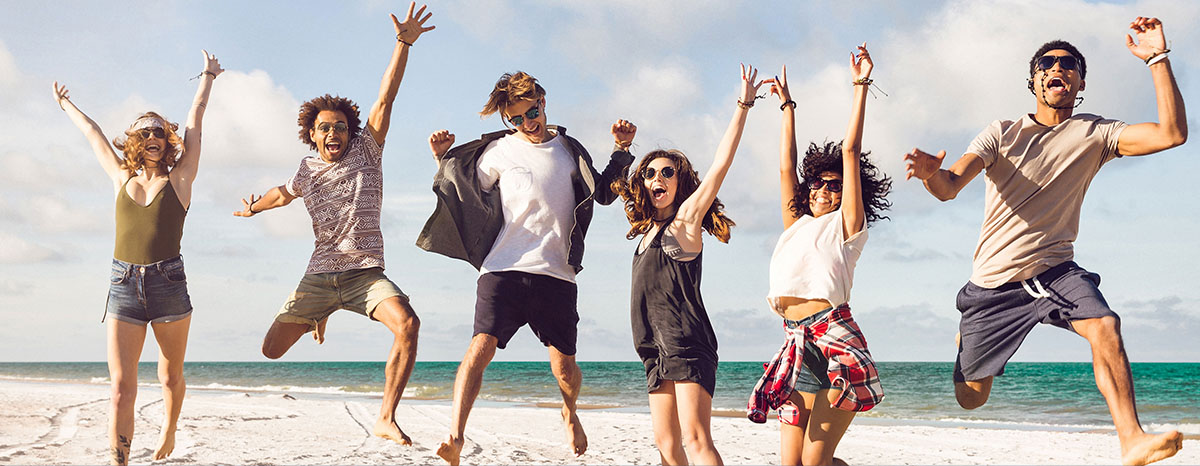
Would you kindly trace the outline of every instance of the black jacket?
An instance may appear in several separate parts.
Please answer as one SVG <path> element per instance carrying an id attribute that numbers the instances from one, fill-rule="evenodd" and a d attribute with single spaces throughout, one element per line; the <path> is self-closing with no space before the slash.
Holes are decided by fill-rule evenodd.
<path id="1" fill-rule="evenodd" d="M 478 160 L 489 143 L 516 131 L 505 130 L 482 135 L 480 139 L 453 148 L 443 155 L 432 189 L 438 198 L 436 209 L 426 223 L 416 242 L 417 246 L 425 250 L 464 260 L 479 270 L 490 251 L 504 223 L 503 213 L 498 188 L 486 193 L 480 186 L 476 172 Z M 582 268 L 585 236 L 593 213 L 593 200 L 607 206 L 620 197 L 610 189 L 610 183 L 626 173 L 634 158 L 628 151 L 614 151 L 602 174 L 596 171 L 590 156 L 580 142 L 566 135 L 566 128 L 551 126 L 564 140 L 564 144 L 576 159 L 577 167 L 572 177 L 576 201 L 574 225 L 570 235 L 568 262 L 577 274 Z"/>

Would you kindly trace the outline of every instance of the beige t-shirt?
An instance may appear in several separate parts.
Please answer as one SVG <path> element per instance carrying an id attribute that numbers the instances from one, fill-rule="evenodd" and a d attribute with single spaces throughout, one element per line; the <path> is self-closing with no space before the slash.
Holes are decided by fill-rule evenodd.
<path id="1" fill-rule="evenodd" d="M 983 160 L 986 171 L 985 215 L 973 263 L 972 283 L 985 288 L 994 288 L 1006 283 L 1030 278 L 1056 265 L 1073 259 L 1073 242 L 1077 236 L 1081 206 L 1090 182 L 1103 164 L 1117 157 L 1117 141 L 1126 123 L 1090 114 L 1078 114 L 1053 127 L 1040 125 L 1029 114 L 1016 121 L 995 121 L 975 138 L 966 152 L 976 154 Z"/>

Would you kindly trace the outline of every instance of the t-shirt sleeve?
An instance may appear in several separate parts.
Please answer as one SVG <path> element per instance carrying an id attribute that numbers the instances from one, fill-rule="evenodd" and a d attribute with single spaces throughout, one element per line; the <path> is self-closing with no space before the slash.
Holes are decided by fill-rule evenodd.
<path id="1" fill-rule="evenodd" d="M 356 139 L 358 140 L 357 143 L 361 145 L 364 155 L 368 162 L 375 166 L 382 163 L 382 146 L 376 142 L 369 129 L 364 128 Z"/>
<path id="2" fill-rule="evenodd" d="M 490 192 L 499 180 L 502 169 L 500 165 L 501 159 L 499 144 L 499 139 L 488 144 L 479 158 L 476 172 L 479 183 L 483 191 Z"/>
<path id="3" fill-rule="evenodd" d="M 1096 122 L 1095 127 L 1096 131 L 1094 133 L 1103 139 L 1103 151 L 1101 165 L 1123 155 L 1118 152 L 1119 137 L 1128 124 L 1119 120 L 1103 119 Z"/>
<path id="4" fill-rule="evenodd" d="M 993 122 L 986 128 L 978 134 L 968 147 L 967 153 L 973 153 L 977 155 L 983 160 L 985 168 L 989 167 L 996 159 L 999 154 L 1001 131 L 1001 122 L 998 120 Z"/>
<path id="5" fill-rule="evenodd" d="M 306 165 L 304 161 L 302 160 L 296 173 L 285 183 L 284 187 L 290 196 L 299 197 L 303 197 L 307 189 L 307 183 L 309 179 L 307 175 Z"/>

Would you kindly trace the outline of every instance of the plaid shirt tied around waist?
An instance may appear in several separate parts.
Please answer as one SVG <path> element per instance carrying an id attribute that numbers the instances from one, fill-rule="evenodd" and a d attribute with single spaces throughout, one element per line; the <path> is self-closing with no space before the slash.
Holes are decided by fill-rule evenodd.
<path id="1" fill-rule="evenodd" d="M 765 373 L 756 385 L 748 402 L 747 415 L 750 420 L 757 423 L 766 423 L 767 412 L 784 404 L 794 390 L 796 380 L 802 366 L 804 349 L 807 342 L 813 342 L 829 361 L 828 375 L 833 387 L 842 389 L 842 393 L 830 407 L 850 411 L 868 411 L 883 400 L 884 395 L 875 364 L 867 348 L 865 339 L 851 315 L 849 306 L 844 304 L 830 311 L 825 318 L 808 325 L 786 328 L 786 341 L 769 363 L 764 364 Z M 822 368 L 809 368 L 814 372 Z"/>

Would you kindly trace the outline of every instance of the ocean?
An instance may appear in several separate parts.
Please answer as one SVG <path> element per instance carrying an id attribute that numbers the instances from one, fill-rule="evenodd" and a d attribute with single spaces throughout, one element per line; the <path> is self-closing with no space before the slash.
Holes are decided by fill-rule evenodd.
<path id="1" fill-rule="evenodd" d="M 881 405 L 860 415 L 857 422 L 910 423 L 937 425 L 971 425 L 1060 430 L 1111 429 L 1111 420 L 1102 396 L 1096 390 L 1091 363 L 1008 363 L 1005 375 L 996 378 L 988 405 L 975 410 L 963 410 L 955 403 L 951 378 L 953 362 L 880 362 L 878 366 L 886 397 Z M 379 397 L 383 388 L 383 362 L 186 362 L 185 376 L 190 389 L 278 392 L 316 396 Z M 1133 363 L 1132 367 L 1141 422 L 1152 430 L 1177 429 L 1191 436 L 1200 432 L 1200 363 Z M 584 376 L 580 405 L 623 411 L 648 412 L 644 373 L 641 362 L 579 362 Z M 493 362 L 487 370 L 480 396 L 481 403 L 520 404 L 554 403 L 561 400 L 547 362 Z M 53 363 L 0 363 L 0 379 L 50 381 L 99 384 L 108 384 L 106 364 L 101 362 Z M 762 373 L 762 362 L 721 362 L 713 406 L 718 415 L 740 416 L 744 411 L 749 394 Z M 403 398 L 449 402 L 458 362 L 418 362 Z M 144 362 L 139 367 L 140 383 L 145 387 L 157 386 L 155 362 Z"/>

